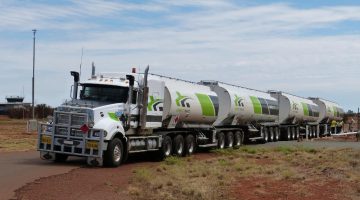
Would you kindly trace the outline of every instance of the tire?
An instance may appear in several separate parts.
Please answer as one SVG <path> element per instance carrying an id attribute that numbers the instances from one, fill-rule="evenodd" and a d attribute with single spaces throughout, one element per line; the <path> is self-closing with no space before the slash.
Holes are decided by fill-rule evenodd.
<path id="1" fill-rule="evenodd" d="M 267 128 L 265 127 L 263 128 L 264 132 L 263 137 L 263 142 L 266 143 L 269 141 L 269 133 Z"/>
<path id="2" fill-rule="evenodd" d="M 296 131 L 295 127 L 292 127 L 292 139 L 295 140 L 297 139 L 296 135 Z"/>
<path id="3" fill-rule="evenodd" d="M 53 161 L 58 162 L 66 162 L 66 161 L 68 157 L 68 156 L 69 155 L 65 154 L 56 153 L 55 156 L 55 160 Z"/>
<path id="4" fill-rule="evenodd" d="M 300 137 L 300 131 L 298 126 L 296 129 L 296 136 L 298 140 Z"/>
<path id="5" fill-rule="evenodd" d="M 271 127 L 269 129 L 269 141 L 272 142 L 276 140 L 273 138 L 275 138 L 274 135 L 274 129 L 275 128 Z"/>
<path id="6" fill-rule="evenodd" d="M 291 130 L 289 126 L 287 129 L 287 138 L 285 139 L 290 140 L 291 140 Z"/>
<path id="7" fill-rule="evenodd" d="M 173 144 L 173 154 L 176 156 L 183 156 L 184 154 L 185 144 L 183 136 L 179 134 L 174 137 Z"/>
<path id="8" fill-rule="evenodd" d="M 217 135 L 217 140 L 218 140 L 217 144 L 217 148 L 222 149 L 224 149 L 225 145 L 225 136 L 223 132 L 219 132 Z"/>
<path id="9" fill-rule="evenodd" d="M 124 150 L 122 141 L 118 138 L 115 138 L 109 142 L 108 145 L 107 149 L 104 155 L 104 165 L 110 167 L 116 167 L 120 165 L 123 159 L 124 154 Z"/>
<path id="10" fill-rule="evenodd" d="M 279 128 L 277 127 L 275 127 L 274 132 L 274 141 L 279 141 L 280 139 L 280 135 Z"/>
<path id="11" fill-rule="evenodd" d="M 225 142 L 225 146 L 228 148 L 232 148 L 234 144 L 234 134 L 232 132 L 228 132 L 226 133 Z"/>
<path id="12" fill-rule="evenodd" d="M 194 136 L 190 134 L 186 136 L 185 139 L 185 155 L 189 156 L 193 154 L 194 153 L 196 149 L 196 145 Z"/>
<path id="13" fill-rule="evenodd" d="M 158 152 L 158 157 L 160 160 L 164 160 L 167 156 L 168 157 L 172 155 L 172 140 L 169 136 L 165 136 L 162 142 L 162 145 Z"/>
<path id="14" fill-rule="evenodd" d="M 240 131 L 238 131 L 234 133 L 234 139 L 233 148 L 239 148 L 242 144 L 243 140 L 242 142 L 242 136 Z"/>

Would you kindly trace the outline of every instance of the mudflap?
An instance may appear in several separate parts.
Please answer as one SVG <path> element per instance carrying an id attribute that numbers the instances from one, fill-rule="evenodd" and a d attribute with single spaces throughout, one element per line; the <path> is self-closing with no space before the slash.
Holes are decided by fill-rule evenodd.
<path id="1" fill-rule="evenodd" d="M 55 159 L 55 153 L 51 152 L 44 151 L 40 151 L 40 155 L 41 159 L 46 160 L 54 161 Z"/>
<path id="2" fill-rule="evenodd" d="M 87 164 L 91 166 L 98 167 L 104 166 L 103 165 L 103 159 L 98 157 L 87 157 Z"/>

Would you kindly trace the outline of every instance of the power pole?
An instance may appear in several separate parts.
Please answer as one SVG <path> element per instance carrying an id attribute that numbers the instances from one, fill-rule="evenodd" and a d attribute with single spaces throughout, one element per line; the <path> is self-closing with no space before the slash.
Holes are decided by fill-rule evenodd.
<path id="1" fill-rule="evenodd" d="M 35 114 L 34 99 L 34 91 L 35 75 L 35 35 L 37 30 L 35 29 L 31 30 L 33 31 L 33 69 L 32 84 L 32 119 L 35 119 Z"/>

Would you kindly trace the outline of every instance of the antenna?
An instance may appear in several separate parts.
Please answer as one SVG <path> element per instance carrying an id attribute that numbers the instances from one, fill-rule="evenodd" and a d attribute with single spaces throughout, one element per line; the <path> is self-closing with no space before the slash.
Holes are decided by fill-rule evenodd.
<path id="1" fill-rule="evenodd" d="M 81 54 L 81 58 L 80 67 L 79 78 L 81 81 L 81 76 L 82 66 L 83 52 L 83 48 L 82 46 Z"/>

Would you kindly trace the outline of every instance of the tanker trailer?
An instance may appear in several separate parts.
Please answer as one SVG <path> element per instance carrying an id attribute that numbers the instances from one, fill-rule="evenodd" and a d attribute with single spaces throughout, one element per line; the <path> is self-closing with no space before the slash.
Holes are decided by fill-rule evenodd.
<path id="1" fill-rule="evenodd" d="M 210 86 L 211 90 L 215 92 L 219 99 L 219 114 L 217 119 L 214 123 L 215 129 L 226 132 L 226 136 L 230 132 L 240 132 L 245 139 L 253 141 L 257 140 L 261 140 L 264 142 L 279 140 L 278 116 L 278 101 L 268 93 L 261 91 L 224 83 L 215 81 L 201 81 L 202 84 Z M 233 128 L 233 130 L 229 130 L 229 128 Z"/>
<path id="2" fill-rule="evenodd" d="M 340 106 L 339 104 L 326 100 L 318 98 L 310 97 L 310 98 L 313 102 L 319 106 L 319 110 L 320 110 L 319 114 L 319 118 L 317 122 L 319 123 L 320 131 L 320 135 L 326 135 L 330 134 L 330 125 L 333 120 L 337 122 L 339 122 L 343 120 L 344 111 Z"/>
<path id="3" fill-rule="evenodd" d="M 284 139 L 289 140 L 296 139 L 301 135 L 299 134 L 305 135 L 308 137 L 317 137 L 319 132 L 318 120 L 319 118 L 319 106 L 314 103 L 310 100 L 305 98 L 282 92 L 278 91 L 268 91 L 272 96 L 278 100 L 279 106 L 279 112 L 278 119 L 280 126 L 281 131 L 281 135 Z"/>

